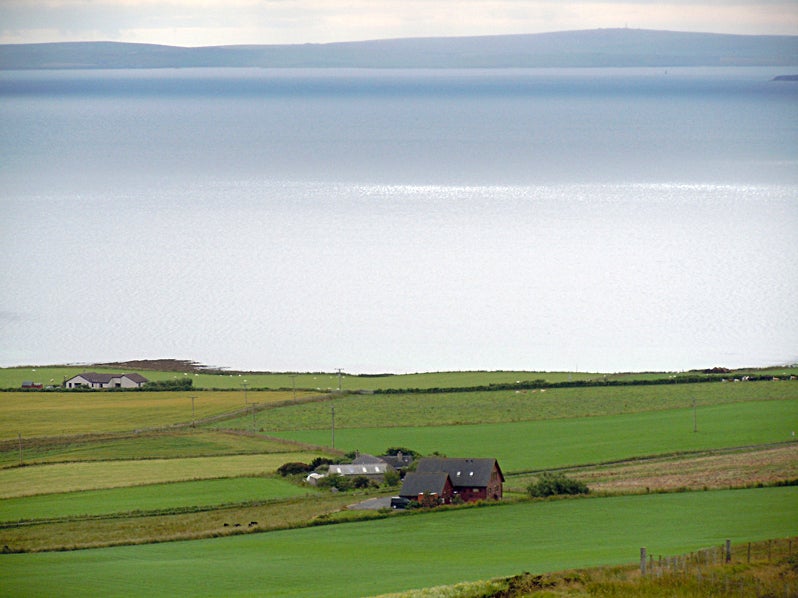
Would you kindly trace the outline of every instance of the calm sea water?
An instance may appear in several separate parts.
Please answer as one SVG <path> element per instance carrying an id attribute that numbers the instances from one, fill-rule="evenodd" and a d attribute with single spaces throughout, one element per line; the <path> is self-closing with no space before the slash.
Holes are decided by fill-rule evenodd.
<path id="1" fill-rule="evenodd" d="M 278 370 L 419 371 L 462 369 L 676 370 L 712 366 L 762 365 L 798 361 L 798 85 L 770 81 L 781 70 L 739 69 L 420 71 L 209 70 L 0 72 L 0 366 L 171 357 L 240 369 Z"/>

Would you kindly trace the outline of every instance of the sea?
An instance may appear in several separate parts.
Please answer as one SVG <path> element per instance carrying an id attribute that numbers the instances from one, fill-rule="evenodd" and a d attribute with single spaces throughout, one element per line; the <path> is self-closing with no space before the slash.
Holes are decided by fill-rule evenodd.
<path id="1" fill-rule="evenodd" d="M 59 364 L 174 358 L 235 370 L 372 373 L 472 370 L 665 371 L 786 364 L 798 361 L 798 83 L 772 80 L 788 68 L 722 68 L 514 69 L 479 70 L 250 69 L 0 71 L 0 366 Z"/>

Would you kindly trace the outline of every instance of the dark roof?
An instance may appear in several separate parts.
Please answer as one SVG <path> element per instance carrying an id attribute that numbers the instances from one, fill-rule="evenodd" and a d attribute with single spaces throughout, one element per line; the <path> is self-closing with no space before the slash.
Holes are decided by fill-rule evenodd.
<path id="1" fill-rule="evenodd" d="M 106 384 L 110 382 L 113 378 L 119 377 L 118 375 L 112 374 L 108 374 L 92 372 L 85 372 L 73 377 L 74 378 L 79 376 L 91 383 L 95 383 Z"/>
<path id="2" fill-rule="evenodd" d="M 387 463 L 384 459 L 376 457 L 372 455 L 363 453 L 359 453 L 356 458 L 351 462 L 354 464 L 377 464 L 379 465 Z"/>
<path id="3" fill-rule="evenodd" d="M 416 498 L 420 494 L 430 494 L 435 493 L 440 496 L 443 495 L 449 475 L 444 472 L 411 472 L 406 475 L 400 492 L 400 496 L 411 498 Z"/>
<path id="4" fill-rule="evenodd" d="M 452 483 L 455 487 L 471 486 L 478 487 L 485 487 L 489 485 L 493 469 L 497 469 L 501 480 L 504 481 L 504 477 L 496 460 L 491 458 L 473 459 L 441 458 L 422 458 L 418 464 L 416 472 L 446 472 L 451 479 Z"/>
<path id="5" fill-rule="evenodd" d="M 392 466 L 397 469 L 405 468 L 412 464 L 414 460 L 412 455 L 401 454 L 403 455 L 384 455 L 379 458 Z"/>
<path id="6" fill-rule="evenodd" d="M 137 373 L 131 373 L 122 375 L 126 377 L 132 381 L 141 384 L 148 382 L 148 379 L 141 375 Z"/>

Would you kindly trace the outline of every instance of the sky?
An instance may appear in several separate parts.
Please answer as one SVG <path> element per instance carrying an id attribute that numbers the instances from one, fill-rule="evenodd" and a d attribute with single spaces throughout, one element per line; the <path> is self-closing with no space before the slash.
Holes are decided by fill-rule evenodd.
<path id="1" fill-rule="evenodd" d="M 582 1 L 544 0 L 0 0 L 0 43 L 31 43 L 65 41 L 116 41 L 187 46 L 254 44 L 322 43 L 391 38 L 511 34 L 618 27 L 745 34 L 798 34 L 798 0 L 673 0 L 669 2 L 655 2 L 650 0 Z"/>

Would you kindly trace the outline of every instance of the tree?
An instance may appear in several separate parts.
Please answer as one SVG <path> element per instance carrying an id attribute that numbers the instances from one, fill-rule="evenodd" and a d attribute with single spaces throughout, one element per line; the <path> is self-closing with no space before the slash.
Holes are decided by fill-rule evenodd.
<path id="1" fill-rule="evenodd" d="M 401 480 L 401 476 L 397 471 L 393 470 L 387 470 L 384 476 L 384 482 L 385 486 L 392 487 L 398 486 Z"/>

